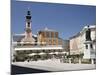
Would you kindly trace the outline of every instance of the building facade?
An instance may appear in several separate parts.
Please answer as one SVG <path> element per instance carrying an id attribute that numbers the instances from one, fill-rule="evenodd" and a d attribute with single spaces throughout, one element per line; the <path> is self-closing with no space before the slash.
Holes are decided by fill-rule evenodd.
<path id="1" fill-rule="evenodd" d="M 15 61 L 33 61 L 42 60 L 51 59 L 53 58 L 60 59 L 64 58 L 64 62 L 65 61 L 71 62 L 69 60 L 71 59 L 72 64 L 74 62 L 78 63 L 83 61 L 83 58 L 86 62 L 88 61 L 86 60 L 91 61 L 91 59 L 95 60 L 96 44 L 96 30 L 95 25 L 91 26 L 88 27 L 88 29 L 86 25 L 80 32 L 73 36 L 68 39 L 70 40 L 63 40 L 63 39 L 59 37 L 59 32 L 55 30 L 49 29 L 46 27 L 46 28 L 42 30 L 40 29 L 37 33 L 36 35 L 32 34 L 32 30 L 31 25 L 32 27 L 32 22 L 31 17 L 32 19 L 31 12 L 29 11 L 27 11 L 27 14 L 25 20 L 26 18 L 25 33 L 21 34 L 12 34 L 12 45 L 11 43 L 13 55 L 12 56 L 12 60 Z M 90 35 L 91 38 L 87 37 L 87 35 Z M 92 32 L 87 32 L 87 30 L 89 30 Z M 91 40 L 86 40 L 89 39 Z M 86 34 L 87 33 L 89 34 Z"/>
<path id="2" fill-rule="evenodd" d="M 59 45 L 62 45 L 62 41 L 63 40 L 59 39 L 59 33 L 57 31 L 48 29 L 48 28 L 43 29 L 45 30 L 40 30 L 38 33 L 38 43 L 39 41 L 41 45 L 57 45 L 55 46 Z"/>
<path id="3" fill-rule="evenodd" d="M 87 45 L 85 44 L 86 40 L 86 34 L 87 26 L 85 26 L 81 31 L 72 37 L 70 39 L 70 54 L 74 60 L 76 58 L 82 57 L 80 58 L 85 59 L 90 59 L 92 58 L 87 58 L 87 55 L 86 58 L 83 57 L 88 54 L 89 57 L 88 51 L 87 53 L 85 52 L 87 48 Z M 91 36 L 91 40 L 92 44 L 91 42 L 90 46 L 92 49 L 92 53 L 95 60 L 95 54 L 96 50 L 95 52 L 96 48 L 95 49 L 96 45 L 96 30 L 95 25 L 91 25 L 93 26 L 89 26 L 89 28 L 91 31 L 90 38 Z M 74 57 L 75 58 L 73 58 L 73 57 Z"/>
<path id="4" fill-rule="evenodd" d="M 26 19 L 25 32 L 26 33 L 20 34 L 13 34 L 12 37 L 12 43 L 13 61 L 26 61 L 26 60 L 30 61 L 43 60 L 55 58 L 62 58 L 62 56 L 66 56 L 64 55 L 68 54 L 66 49 L 65 48 L 64 46 L 63 48 L 63 39 L 59 38 L 59 33 L 57 31 L 46 28 L 43 30 L 38 31 L 37 35 L 32 34 L 32 30 L 31 26 L 32 24 L 31 17 L 32 19 L 31 14 L 31 12 L 29 11 L 27 11 Z"/>

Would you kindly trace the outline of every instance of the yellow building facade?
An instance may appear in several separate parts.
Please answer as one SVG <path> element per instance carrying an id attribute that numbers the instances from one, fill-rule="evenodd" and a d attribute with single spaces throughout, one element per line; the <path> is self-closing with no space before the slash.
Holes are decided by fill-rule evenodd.
<path id="1" fill-rule="evenodd" d="M 41 45 L 62 45 L 62 41 L 63 40 L 59 39 L 59 33 L 56 31 L 47 29 L 43 29 L 45 30 L 42 30 L 38 32 L 38 41 L 40 44 Z"/>

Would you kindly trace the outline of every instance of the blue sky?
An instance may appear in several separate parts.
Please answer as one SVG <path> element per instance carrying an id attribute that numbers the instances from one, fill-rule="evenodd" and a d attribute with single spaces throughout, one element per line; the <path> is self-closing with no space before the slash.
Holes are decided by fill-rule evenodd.
<path id="1" fill-rule="evenodd" d="M 33 34 L 36 34 L 37 32 L 38 31 L 45 28 L 46 27 L 47 27 L 51 29 L 55 30 L 59 32 L 59 36 L 64 39 L 67 39 L 72 36 L 78 32 L 86 25 L 92 25 L 96 24 L 96 7 L 94 6 L 79 5 L 63 4 L 47 3 L 30 2 L 16 1 L 13 0 L 11 4 L 11 27 L 12 33 L 18 33 L 16 34 L 23 33 L 24 33 L 25 27 L 25 19 L 26 13 L 29 7 L 32 15 L 32 30 Z"/>

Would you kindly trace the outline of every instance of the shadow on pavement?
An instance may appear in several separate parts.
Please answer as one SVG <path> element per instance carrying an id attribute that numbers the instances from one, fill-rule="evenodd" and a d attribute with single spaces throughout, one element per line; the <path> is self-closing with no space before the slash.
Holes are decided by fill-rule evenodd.
<path id="1" fill-rule="evenodd" d="M 51 71 L 42 70 L 30 68 L 22 67 L 14 65 L 11 65 L 11 75 L 22 74 L 37 73 L 40 73 L 51 72 Z"/>

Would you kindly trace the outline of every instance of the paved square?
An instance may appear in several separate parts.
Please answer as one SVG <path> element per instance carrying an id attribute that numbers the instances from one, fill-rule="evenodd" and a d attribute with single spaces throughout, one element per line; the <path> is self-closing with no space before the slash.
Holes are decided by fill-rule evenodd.
<path id="1" fill-rule="evenodd" d="M 58 60 L 45 60 L 41 61 L 43 60 L 38 61 L 34 61 L 26 62 L 27 61 L 23 62 L 17 62 L 13 63 L 14 65 L 26 67 L 31 68 L 40 69 L 50 71 L 68 71 L 77 70 L 81 70 L 94 69 L 96 68 L 96 65 L 94 64 L 73 64 L 65 63 L 61 63 L 60 60 L 56 59 Z"/>

